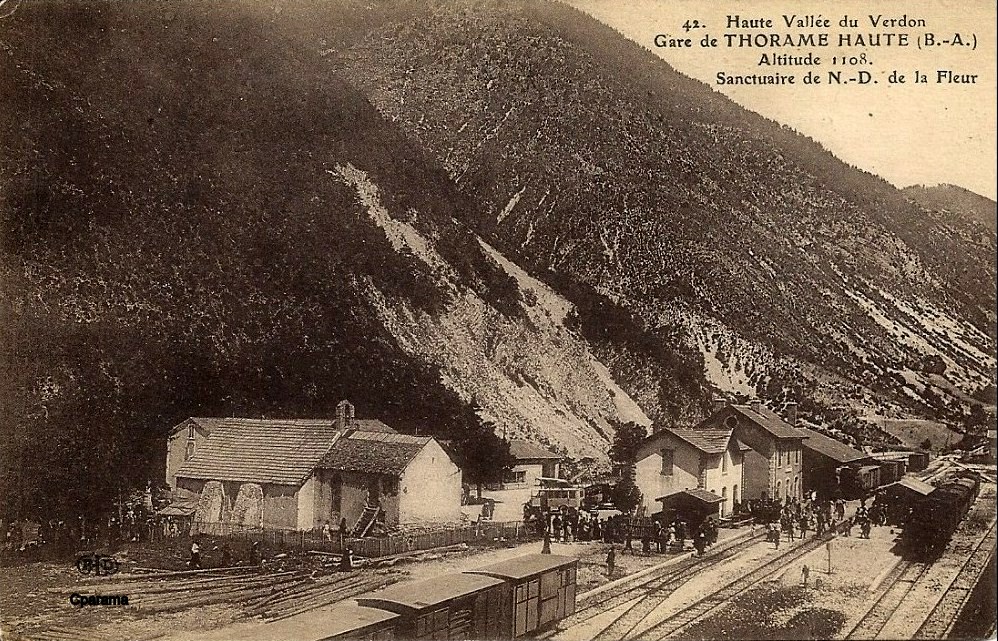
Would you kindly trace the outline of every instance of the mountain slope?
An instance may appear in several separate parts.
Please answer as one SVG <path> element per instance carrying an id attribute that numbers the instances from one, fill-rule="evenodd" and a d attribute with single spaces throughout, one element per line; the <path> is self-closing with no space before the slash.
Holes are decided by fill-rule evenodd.
<path id="1" fill-rule="evenodd" d="M 888 183 L 841 163 L 813 142 L 740 108 L 594 20 L 558 3 L 437 3 L 403 21 L 389 22 L 333 60 L 387 118 L 401 123 L 441 161 L 464 194 L 485 201 L 467 219 L 491 243 L 536 276 L 560 288 L 565 280 L 584 284 L 628 309 L 653 331 L 660 328 L 702 352 L 714 385 L 736 392 L 802 393 L 824 405 L 941 415 L 960 420 L 959 398 L 936 386 L 920 365 L 927 355 L 943 359 L 948 380 L 965 392 L 994 379 L 995 240 L 945 216 L 913 205 Z"/>
<path id="2" fill-rule="evenodd" d="M 288 35 L 311 5 L 214 3 L 85 3 L 29 3 L 0 25 L 0 230 L 0 342 L 6 434 L 0 442 L 0 496 L 11 515 L 70 514 L 108 506 L 106 498 L 161 474 L 164 430 L 189 415 L 328 416 L 341 398 L 352 398 L 362 415 L 374 415 L 402 429 L 428 429 L 443 437 L 459 437 L 471 406 L 510 436 L 522 434 L 580 456 L 604 457 L 613 426 L 623 419 L 649 422 L 637 404 L 622 392 L 578 330 L 562 323 L 571 306 L 550 291 L 544 298 L 505 259 L 457 221 L 478 204 L 459 193 L 438 163 L 388 122 L 317 53 Z M 340 2 L 325 47 L 342 48 L 376 17 L 363 3 Z"/>
<path id="3" fill-rule="evenodd" d="M 998 228 L 998 205 L 995 201 L 970 191 L 954 185 L 943 184 L 931 187 L 921 186 L 911 186 L 902 190 L 905 196 L 926 209 L 943 212 L 949 212 L 970 221 L 975 221 L 994 234 Z"/>

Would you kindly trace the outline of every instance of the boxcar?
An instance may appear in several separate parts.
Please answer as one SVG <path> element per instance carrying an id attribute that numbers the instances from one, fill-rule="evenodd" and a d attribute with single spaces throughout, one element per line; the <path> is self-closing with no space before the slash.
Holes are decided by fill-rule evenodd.
<path id="1" fill-rule="evenodd" d="M 930 457 L 929 452 L 912 452 L 908 457 L 907 467 L 908 471 L 915 472 L 924 470 L 928 465 Z"/>
<path id="2" fill-rule="evenodd" d="M 503 580 L 511 588 L 502 609 L 508 614 L 499 631 L 499 637 L 505 639 L 521 637 L 574 613 L 578 562 L 577 558 L 554 555 L 533 554 L 518 557 L 466 572 Z"/>
<path id="3" fill-rule="evenodd" d="M 503 605 L 510 601 L 510 589 L 503 580 L 476 574 L 449 574 L 426 580 L 402 583 L 356 597 L 359 606 L 384 609 L 399 615 L 395 633 L 398 638 L 418 640 L 431 639 L 495 639 L 504 638 L 501 633 L 504 621 L 508 616 Z"/>
<path id="4" fill-rule="evenodd" d="M 888 460 L 880 461 L 880 485 L 887 485 L 900 479 L 904 474 L 904 464 L 902 461 Z"/>

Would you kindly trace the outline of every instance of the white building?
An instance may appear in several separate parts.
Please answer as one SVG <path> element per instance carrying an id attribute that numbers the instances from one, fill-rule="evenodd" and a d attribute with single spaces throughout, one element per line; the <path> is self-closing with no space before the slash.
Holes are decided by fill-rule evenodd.
<path id="1" fill-rule="evenodd" d="M 689 489 L 701 489 L 714 494 L 722 499 L 719 505 L 719 516 L 731 515 L 734 504 L 742 500 L 744 453 L 751 449 L 736 439 L 732 429 L 703 429 L 693 430 L 664 428 L 647 437 L 638 450 L 635 482 L 643 496 L 642 501 L 647 514 L 659 510 L 658 498 Z"/>

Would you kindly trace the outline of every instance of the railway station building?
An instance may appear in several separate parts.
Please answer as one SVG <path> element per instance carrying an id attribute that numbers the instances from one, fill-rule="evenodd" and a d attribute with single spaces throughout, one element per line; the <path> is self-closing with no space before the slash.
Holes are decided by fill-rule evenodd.
<path id="1" fill-rule="evenodd" d="M 166 478 L 178 500 L 197 501 L 194 523 L 254 528 L 312 530 L 328 522 L 334 529 L 343 518 L 351 526 L 371 507 L 379 520 L 389 526 L 461 520 L 461 472 L 433 437 L 400 434 L 380 421 L 353 418 L 353 406 L 345 401 L 338 406 L 336 419 L 189 418 L 172 429 L 167 440 Z"/>
<path id="2" fill-rule="evenodd" d="M 714 412 L 696 427 L 693 431 L 731 430 L 738 442 L 747 445 L 749 449 L 744 454 L 741 492 L 742 500 L 773 499 L 784 501 L 793 498 L 801 498 L 803 493 L 803 443 L 808 435 L 796 428 L 796 404 L 790 404 L 787 409 L 788 421 L 782 418 L 756 400 L 748 404 L 733 404 L 716 401 Z"/>
<path id="3" fill-rule="evenodd" d="M 743 473 L 743 457 L 751 448 L 738 440 L 730 428 L 694 430 L 673 428 L 662 428 L 649 436 L 643 441 L 638 451 L 635 468 L 635 482 L 641 492 L 646 513 L 657 511 L 661 507 L 658 498 L 689 490 L 697 490 L 717 497 L 716 508 L 720 517 L 730 515 L 736 503 L 742 501 Z"/>

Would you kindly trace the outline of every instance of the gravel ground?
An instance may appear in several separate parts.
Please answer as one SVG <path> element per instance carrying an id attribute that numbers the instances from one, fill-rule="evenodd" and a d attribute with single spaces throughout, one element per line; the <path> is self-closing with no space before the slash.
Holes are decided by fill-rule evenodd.
<path id="1" fill-rule="evenodd" d="M 901 560 L 893 550 L 897 536 L 890 528 L 873 528 L 870 540 L 853 537 L 839 537 L 832 542 L 832 572 L 828 573 L 828 550 L 823 547 L 792 564 L 775 576 L 742 594 L 718 612 L 681 632 L 678 639 L 815 639 L 841 638 L 850 631 L 869 609 L 887 575 Z M 967 556 L 971 544 L 982 536 L 995 512 L 995 485 L 982 485 L 981 497 L 941 558 L 920 579 L 897 612 L 887 623 L 880 638 L 911 638 L 952 582 Z M 804 589 L 801 570 L 806 565 L 809 571 L 809 587 Z M 710 588 L 706 584 L 690 590 L 697 593 L 707 592 Z"/>

